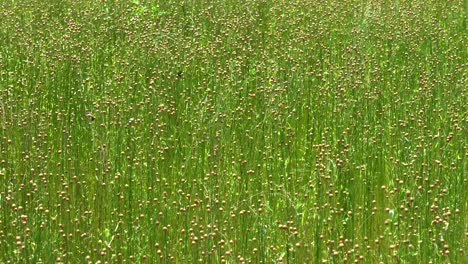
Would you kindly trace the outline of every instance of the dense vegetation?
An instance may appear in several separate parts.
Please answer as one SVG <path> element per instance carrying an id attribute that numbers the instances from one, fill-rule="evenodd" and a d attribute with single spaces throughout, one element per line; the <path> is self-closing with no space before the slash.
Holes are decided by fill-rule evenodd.
<path id="1" fill-rule="evenodd" d="M 268 0 L 120 1 L 3 0 L 0 11 L 0 263 L 350 263 L 467 263 L 467 189 L 466 2 L 460 0 L 448 1 L 364 1 Z"/>

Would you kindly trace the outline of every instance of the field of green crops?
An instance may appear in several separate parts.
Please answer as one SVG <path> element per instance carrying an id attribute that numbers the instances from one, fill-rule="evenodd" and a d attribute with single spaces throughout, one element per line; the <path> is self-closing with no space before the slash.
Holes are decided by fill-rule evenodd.
<path id="1" fill-rule="evenodd" d="M 143 1 L 1 0 L 0 9 L 0 263 L 426 263 L 468 263 L 468 210 L 467 52 L 466 1 L 352 0 L 345 1 L 293 0 L 189 0 Z"/>

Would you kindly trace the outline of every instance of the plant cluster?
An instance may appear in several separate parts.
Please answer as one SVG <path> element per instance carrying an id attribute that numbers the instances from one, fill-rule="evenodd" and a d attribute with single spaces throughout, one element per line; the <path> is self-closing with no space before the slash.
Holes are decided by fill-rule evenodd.
<path id="1" fill-rule="evenodd" d="M 57 1 L 0 1 L 0 263 L 394 263 L 467 263 L 467 177 L 466 22 L 464 1 L 303 1 L 234 0 L 194 1 Z"/>

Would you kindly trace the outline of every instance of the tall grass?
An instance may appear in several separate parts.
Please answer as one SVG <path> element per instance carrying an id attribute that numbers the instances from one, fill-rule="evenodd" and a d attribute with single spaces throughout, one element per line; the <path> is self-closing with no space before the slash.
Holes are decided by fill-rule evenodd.
<path id="1" fill-rule="evenodd" d="M 465 263 L 467 242 L 466 113 L 466 8 L 463 1 L 261 1 L 2 1 L 0 23 L 0 263 L 346 263 Z"/>

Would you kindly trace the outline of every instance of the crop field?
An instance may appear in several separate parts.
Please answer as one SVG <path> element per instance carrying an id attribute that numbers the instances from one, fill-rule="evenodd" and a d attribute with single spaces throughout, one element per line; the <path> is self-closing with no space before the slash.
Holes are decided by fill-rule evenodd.
<path id="1" fill-rule="evenodd" d="M 411 263 L 468 263 L 467 56 L 466 1 L 406 0 L 186 0 L 144 1 L 0 0 L 0 263 Z"/>

